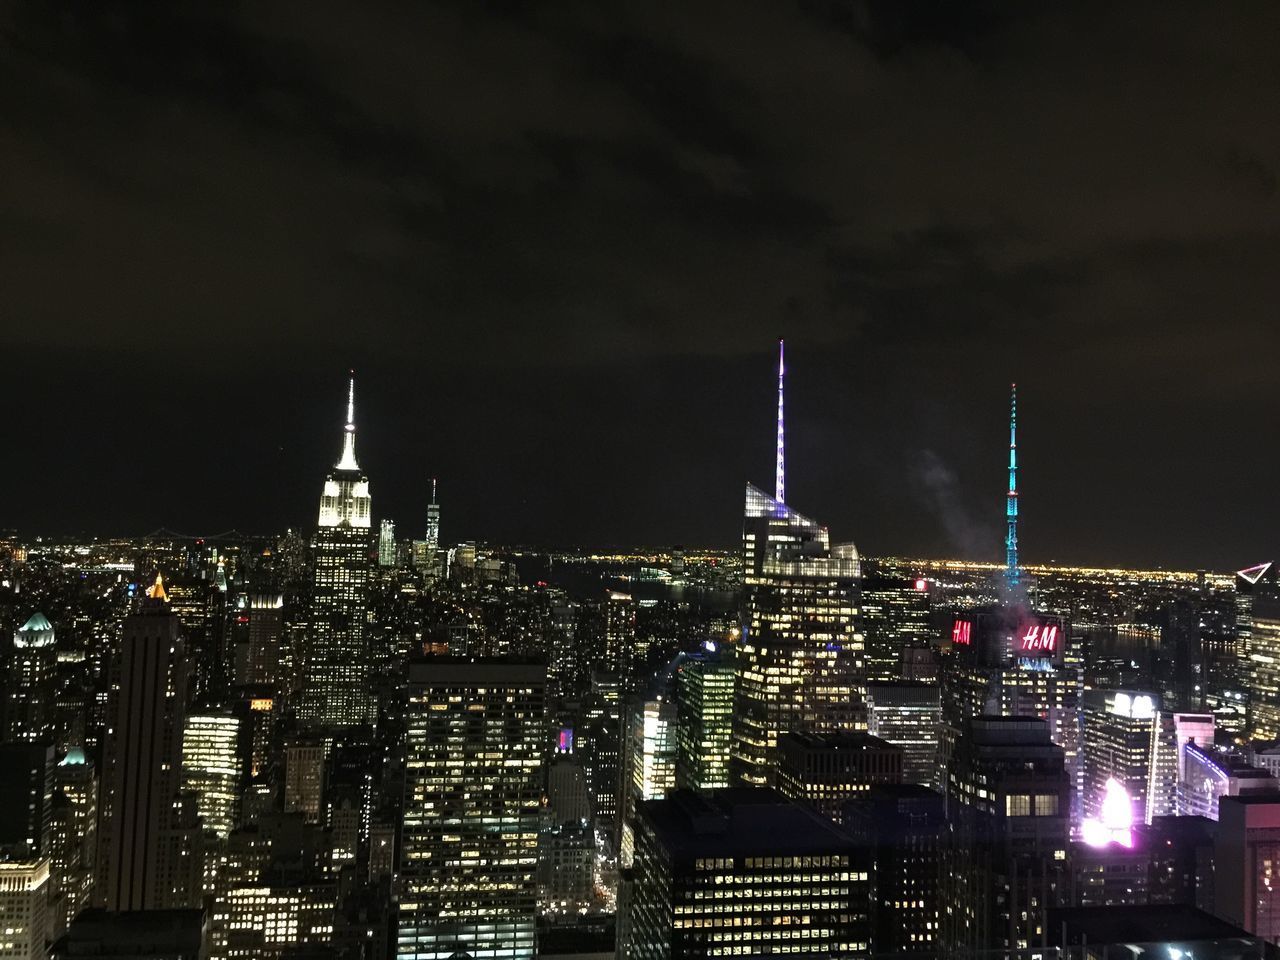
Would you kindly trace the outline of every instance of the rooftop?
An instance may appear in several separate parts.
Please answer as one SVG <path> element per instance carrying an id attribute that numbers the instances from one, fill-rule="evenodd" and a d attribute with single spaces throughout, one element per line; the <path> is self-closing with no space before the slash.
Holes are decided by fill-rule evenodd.
<path id="1" fill-rule="evenodd" d="M 641 814 L 652 826 L 660 842 L 677 858 L 746 856 L 759 855 L 836 853 L 851 851 L 854 847 L 852 839 L 832 822 L 803 805 L 790 801 L 772 789 L 739 787 L 720 790 L 703 795 L 683 790 L 676 791 L 661 799 L 641 803 Z"/>
<path id="2" fill-rule="evenodd" d="M 1219 940 L 1239 938 L 1254 939 L 1247 931 L 1198 909 L 1184 905 L 1144 905 L 1136 906 L 1071 908 L 1051 910 L 1048 927 L 1051 939 L 1058 946 L 1064 929 L 1072 943 L 1084 937 L 1090 945 L 1121 943 L 1139 943 Z"/>

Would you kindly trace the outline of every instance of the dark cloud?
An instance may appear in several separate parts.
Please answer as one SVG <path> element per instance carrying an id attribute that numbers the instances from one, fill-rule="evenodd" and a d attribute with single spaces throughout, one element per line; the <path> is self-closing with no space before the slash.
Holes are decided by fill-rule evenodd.
<path id="1" fill-rule="evenodd" d="M 740 480 L 769 473 L 769 343 L 784 332 L 794 347 L 793 499 L 872 552 L 938 552 L 956 547 L 917 481 L 920 449 L 954 472 L 954 505 L 973 517 L 1000 517 L 1003 393 L 1009 379 L 1026 384 L 1027 557 L 1223 566 L 1266 553 L 1277 518 L 1260 479 L 1279 468 L 1267 417 L 1278 298 L 1274 38 L 1280 12 L 1264 5 L 1125 4 L 1035 8 L 1012 4 L 746 0 L 735 3 L 458 3 L 423 4 L 6 4 L 0 14 L 0 342 L 13 373 L 12 446 L 45 464 L 38 478 L 13 472 L 0 485 L 10 523 L 29 529 L 307 524 L 336 381 L 350 364 L 361 368 L 366 447 L 382 510 L 403 518 L 420 509 L 420 476 L 455 476 L 455 535 L 551 541 L 732 541 Z M 121 455 L 150 406 L 163 410 L 164 433 Z M 162 511 L 136 493 L 172 462 Z M 101 475 L 102 497 L 83 497 L 88 455 Z"/>

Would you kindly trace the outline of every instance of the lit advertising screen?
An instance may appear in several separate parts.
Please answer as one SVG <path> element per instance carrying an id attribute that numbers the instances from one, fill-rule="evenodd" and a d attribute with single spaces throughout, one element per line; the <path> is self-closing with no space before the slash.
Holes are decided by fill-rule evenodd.
<path id="1" fill-rule="evenodd" d="M 1063 625 L 1056 619 L 1033 617 L 1027 617 L 1018 624 L 1011 637 L 1011 651 L 1014 657 L 1022 659 L 1049 659 L 1057 662 L 1061 661 L 1066 638 Z"/>

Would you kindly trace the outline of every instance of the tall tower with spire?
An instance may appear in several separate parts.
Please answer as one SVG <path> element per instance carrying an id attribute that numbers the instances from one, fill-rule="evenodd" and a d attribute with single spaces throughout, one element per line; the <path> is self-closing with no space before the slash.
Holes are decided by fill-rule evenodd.
<path id="1" fill-rule="evenodd" d="M 355 448 L 354 376 L 349 383 L 342 449 L 339 459 L 325 481 L 320 503 L 318 526 L 313 542 L 314 567 L 309 627 L 302 673 L 302 695 L 297 714 L 301 723 L 314 728 L 338 728 L 371 724 L 376 720 L 375 704 L 370 686 L 370 656 L 366 631 L 371 545 L 371 502 L 368 479 L 358 465 Z"/>
<path id="2" fill-rule="evenodd" d="M 437 497 L 437 480 L 433 477 L 431 481 L 431 500 L 427 508 L 427 517 L 425 537 L 428 550 L 433 554 L 439 547 L 440 515 L 440 508 Z"/>
<path id="3" fill-rule="evenodd" d="M 734 649 L 735 693 L 732 765 L 736 781 L 756 785 L 772 784 L 778 739 L 791 731 L 805 729 L 828 732 L 866 730 L 864 640 L 858 629 L 861 567 L 853 544 L 831 545 L 827 528 L 793 510 L 785 501 L 784 374 L 783 342 L 779 342 L 775 491 L 772 497 L 752 484 L 746 486 L 743 537 L 743 572 L 745 591 L 740 638 Z"/>
<path id="4" fill-rule="evenodd" d="M 1013 590 L 1019 586 L 1021 578 L 1019 565 L 1017 532 L 1018 514 L 1017 451 L 1016 437 L 1017 429 L 1017 397 L 1016 383 L 1011 385 L 1010 416 L 1009 476 L 1006 511 L 1007 523 L 1006 546 L 1006 568 L 1005 573 L 1008 586 Z"/>

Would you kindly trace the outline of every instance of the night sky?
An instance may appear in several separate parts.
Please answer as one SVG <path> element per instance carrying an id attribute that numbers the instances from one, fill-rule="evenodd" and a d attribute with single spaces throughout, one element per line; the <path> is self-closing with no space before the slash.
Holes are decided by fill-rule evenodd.
<path id="1" fill-rule="evenodd" d="M 1279 448 L 1274 400 L 1279 293 L 1280 5 L 866 3 L 837 0 L 222 4 L 0 3 L 0 350 L 6 374 L 0 525 L 25 533 L 274 530 L 314 524 L 322 477 L 339 453 L 346 369 L 357 369 L 360 462 L 371 477 L 375 514 L 421 537 L 430 475 L 440 476 L 444 538 L 564 545 L 735 543 L 745 480 L 771 486 L 776 337 L 788 338 L 789 502 L 870 554 L 1001 556 L 1008 382 L 1020 383 L 1024 560 L 1231 569 L 1275 557 Z"/>

